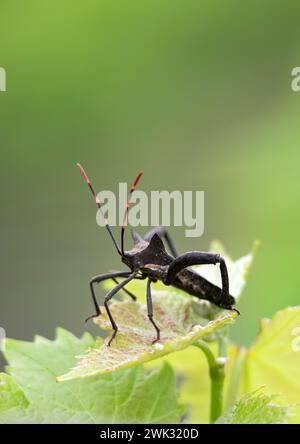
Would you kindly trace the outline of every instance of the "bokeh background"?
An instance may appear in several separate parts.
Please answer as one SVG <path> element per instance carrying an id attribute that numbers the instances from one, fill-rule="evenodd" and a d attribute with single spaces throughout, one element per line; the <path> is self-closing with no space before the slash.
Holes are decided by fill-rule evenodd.
<path id="1" fill-rule="evenodd" d="M 141 168 L 145 174 L 140 186 L 144 190 L 205 190 L 205 235 L 200 239 L 184 238 L 184 229 L 170 227 L 180 252 L 195 249 L 207 249 L 212 238 L 220 239 L 234 259 L 246 253 L 256 238 L 262 241 L 240 307 L 242 315 L 233 331 L 233 337 L 240 343 L 249 344 L 258 332 L 260 317 L 270 316 L 281 307 L 299 304 L 299 227 L 300 95 L 291 90 L 291 69 L 300 64 L 300 4 L 294 1 L 256 0 L 246 3 L 235 0 L 168 1 L 60 0 L 32 0 L 22 1 L 0 0 L 0 65 L 7 70 L 7 92 L 0 94 L 1 180 L 1 293 L 0 324 L 11 338 L 30 339 L 35 333 L 53 338 L 55 326 L 62 326 L 79 335 L 86 329 L 83 320 L 92 310 L 88 282 L 91 276 L 119 266 L 119 259 L 105 231 L 96 225 L 94 204 L 74 165 L 81 160 L 93 179 L 97 190 L 106 189 L 117 190 L 118 183 L 132 180 Z"/>

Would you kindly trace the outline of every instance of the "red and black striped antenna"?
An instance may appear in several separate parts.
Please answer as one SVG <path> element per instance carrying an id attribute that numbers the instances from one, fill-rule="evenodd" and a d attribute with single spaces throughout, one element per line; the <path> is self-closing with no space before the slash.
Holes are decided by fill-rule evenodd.
<path id="1" fill-rule="evenodd" d="M 101 212 L 105 225 L 106 228 L 119 254 L 122 255 L 122 253 L 113 234 L 110 226 L 106 217 L 105 217 L 101 207 L 101 203 L 92 185 L 90 180 L 81 164 L 77 163 L 76 165 L 79 169 L 81 173 L 83 178 L 87 184 L 91 191 L 95 202 L 97 207 L 98 207 Z"/>
<path id="2" fill-rule="evenodd" d="M 121 252 L 123 256 L 125 254 L 124 247 L 124 242 L 125 226 L 131 202 L 131 198 L 134 191 L 140 179 L 143 174 L 143 172 L 141 171 L 136 178 L 129 192 L 125 208 L 125 213 L 122 221 L 121 230 Z"/>

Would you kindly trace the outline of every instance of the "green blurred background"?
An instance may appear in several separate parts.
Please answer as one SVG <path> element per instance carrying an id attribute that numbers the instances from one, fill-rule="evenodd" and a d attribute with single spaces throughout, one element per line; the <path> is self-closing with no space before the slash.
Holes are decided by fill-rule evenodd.
<path id="1" fill-rule="evenodd" d="M 234 259 L 250 250 L 253 239 L 260 239 L 262 243 L 240 306 L 242 314 L 233 332 L 234 339 L 247 345 L 257 334 L 259 317 L 269 316 L 282 307 L 299 304 L 299 283 L 298 244 L 300 220 L 298 166 L 300 160 L 299 137 L 300 94 L 291 91 L 291 69 L 300 64 L 300 3 L 292 1 L 178 1 L 29 0 L 25 1 L 0 0 L 0 65 L 7 70 L 7 92 L 0 94 L 1 173 L 1 300 L 0 323 L 10 337 L 29 339 L 36 333 L 52 337 L 58 324 L 80 335 L 86 327 L 83 320 L 92 310 L 87 280 L 95 274 L 119 267 L 119 259 L 105 231 L 95 224 L 95 208 L 75 166 L 76 161 L 82 161 L 98 189 L 117 190 L 118 182 L 131 181 L 141 168 L 145 174 L 140 186 L 144 190 L 205 190 L 205 235 L 200 239 L 184 238 L 184 229 L 171 228 L 180 252 L 193 249 L 207 249 L 212 238 L 220 239 Z"/>

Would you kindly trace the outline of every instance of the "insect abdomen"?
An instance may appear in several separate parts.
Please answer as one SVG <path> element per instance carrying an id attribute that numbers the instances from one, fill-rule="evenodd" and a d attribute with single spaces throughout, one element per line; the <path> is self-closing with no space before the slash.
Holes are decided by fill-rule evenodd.
<path id="1" fill-rule="evenodd" d="M 186 269 L 178 273 L 172 285 L 188 293 L 201 299 L 207 300 L 219 306 L 221 302 L 222 289 L 217 286 L 213 284 L 198 274 L 190 270 Z"/>

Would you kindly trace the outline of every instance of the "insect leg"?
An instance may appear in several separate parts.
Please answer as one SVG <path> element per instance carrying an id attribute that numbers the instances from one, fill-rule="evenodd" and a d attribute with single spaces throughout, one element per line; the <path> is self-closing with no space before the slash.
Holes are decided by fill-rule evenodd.
<path id="1" fill-rule="evenodd" d="M 136 301 L 137 299 L 137 297 L 132 293 L 125 288 L 121 289 L 129 296 L 130 296 L 132 300 Z M 117 285 L 119 282 L 116 278 L 112 278 L 112 279 Z"/>
<path id="2" fill-rule="evenodd" d="M 131 292 L 125 288 L 123 288 L 123 291 L 135 301 L 137 300 L 137 296 L 136 296 Z M 140 280 L 144 280 L 146 277 L 146 275 L 142 275 L 136 275 L 134 279 Z M 116 278 L 112 278 L 112 279 L 117 285 L 119 282 Z M 129 276 L 129 273 L 128 274 Z"/>
<path id="3" fill-rule="evenodd" d="M 92 298 L 95 308 L 96 314 L 92 315 L 87 318 L 85 322 L 86 322 L 91 319 L 100 315 L 101 311 L 96 298 L 95 292 L 94 285 L 106 280 L 109 279 L 117 277 L 125 277 L 129 276 L 130 272 L 111 272 L 109 273 L 103 274 L 96 276 L 91 279 L 89 283 L 92 296 Z"/>
<path id="4" fill-rule="evenodd" d="M 147 284 L 147 309 L 148 317 L 155 329 L 157 334 L 156 339 L 151 343 L 153 344 L 158 341 L 160 340 L 160 330 L 153 319 L 153 307 L 151 293 L 151 281 L 152 280 L 148 279 Z"/>
<path id="5" fill-rule="evenodd" d="M 220 270 L 222 282 L 222 292 L 219 301 L 217 305 L 221 307 L 226 309 L 233 310 L 239 313 L 237 309 L 232 308 L 232 306 L 235 302 L 234 298 L 229 294 L 229 281 L 227 269 L 225 261 L 219 254 L 210 253 L 202 252 L 187 252 L 177 257 L 171 264 L 168 270 L 165 284 L 172 284 L 172 281 L 174 281 L 176 275 L 182 270 L 193 265 L 204 264 L 220 264 Z"/>
<path id="6" fill-rule="evenodd" d="M 177 257 L 178 255 L 172 239 L 169 233 L 165 227 L 163 226 L 158 226 L 151 230 L 145 235 L 144 240 L 148 241 L 149 242 L 155 233 L 156 234 L 157 234 L 165 239 L 167 243 L 171 253 L 174 257 Z"/>
<path id="7" fill-rule="evenodd" d="M 114 331 L 108 343 L 108 346 L 110 346 L 117 333 L 118 329 L 116 322 L 115 322 L 111 313 L 108 305 L 108 301 L 121 289 L 129 282 L 133 279 L 134 279 L 138 271 L 134 271 L 136 272 L 131 273 L 126 279 L 119 283 L 106 295 L 104 301 L 104 305 L 112 327 Z"/>

